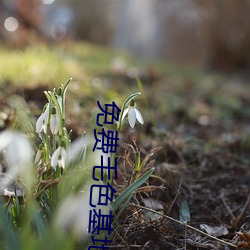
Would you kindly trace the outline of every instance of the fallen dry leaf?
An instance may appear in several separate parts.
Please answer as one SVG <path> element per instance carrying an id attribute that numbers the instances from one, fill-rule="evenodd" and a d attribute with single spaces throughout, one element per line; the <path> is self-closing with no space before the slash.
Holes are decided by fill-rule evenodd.
<path id="1" fill-rule="evenodd" d="M 228 234 L 228 230 L 226 226 L 225 225 L 219 226 L 211 226 L 206 224 L 202 224 L 201 223 L 200 228 L 208 234 L 213 236 L 218 237 L 223 235 L 227 235 Z"/>
<path id="2" fill-rule="evenodd" d="M 243 248 L 249 248 L 250 250 L 250 232 L 242 231 L 244 232 L 237 232 L 237 235 L 241 238 L 239 239 L 243 240 L 242 242 L 238 243 L 238 247 Z"/>

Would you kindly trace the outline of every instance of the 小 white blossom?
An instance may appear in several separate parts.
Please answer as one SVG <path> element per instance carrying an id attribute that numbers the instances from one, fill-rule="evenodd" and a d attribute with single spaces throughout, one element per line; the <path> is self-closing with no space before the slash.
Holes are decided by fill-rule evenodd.
<path id="1" fill-rule="evenodd" d="M 41 133 L 43 131 L 45 133 L 47 132 L 47 128 L 49 117 L 49 105 L 48 103 L 46 107 L 45 105 L 45 109 L 41 115 L 38 119 L 36 123 L 36 131 L 37 133 Z"/>
<path id="2" fill-rule="evenodd" d="M 63 145 L 59 145 L 57 149 L 56 149 L 52 155 L 51 160 L 51 166 L 54 168 L 58 167 L 57 166 L 63 169 L 64 169 L 66 164 L 67 158 L 67 153 Z"/>
<path id="3" fill-rule="evenodd" d="M 40 144 L 36 154 L 35 157 L 35 164 L 39 165 L 41 162 L 43 154 L 43 146 L 44 145 Z"/>
<path id="4" fill-rule="evenodd" d="M 77 238 L 81 240 L 85 240 L 90 237 L 90 233 L 88 233 L 89 229 L 89 212 L 92 208 L 89 203 L 90 197 L 90 190 L 91 184 L 95 184 L 89 182 L 84 186 L 79 194 L 71 194 L 66 197 L 58 208 L 55 214 L 55 221 L 54 219 L 55 226 L 58 232 L 70 233 L 77 237 Z M 93 192 L 91 197 L 93 204 L 97 204 L 99 199 L 99 193 L 97 189 L 93 189 Z M 108 215 L 110 211 L 110 207 L 106 206 L 96 205 L 96 210 L 101 209 L 102 213 Z"/>
<path id="5" fill-rule="evenodd" d="M 61 87 L 57 90 L 57 94 L 56 97 L 61 110 L 62 111 L 63 100 L 62 99 L 62 88 Z"/>
<path id="6" fill-rule="evenodd" d="M 32 161 L 33 152 L 32 151 L 32 147 L 30 142 L 26 135 L 16 132 L 10 130 L 6 130 L 0 133 L 0 153 L 4 160 L 7 169 L 6 173 L 1 181 L 0 185 L 0 189 L 6 186 L 18 177 L 21 177 L 24 182 L 26 186 L 30 186 L 33 180 Z"/>
<path id="7" fill-rule="evenodd" d="M 124 119 L 127 114 L 128 116 L 128 120 L 131 127 L 134 128 L 136 121 L 137 120 L 142 124 L 144 124 L 144 120 L 142 114 L 140 112 L 135 106 L 135 104 L 133 98 L 130 102 L 130 103 L 129 107 L 125 109 L 122 117 L 122 121 Z"/>
<path id="8" fill-rule="evenodd" d="M 58 134 L 60 123 L 59 116 L 57 111 L 55 107 L 53 107 L 52 110 L 50 118 L 50 129 L 52 134 L 54 135 Z"/>

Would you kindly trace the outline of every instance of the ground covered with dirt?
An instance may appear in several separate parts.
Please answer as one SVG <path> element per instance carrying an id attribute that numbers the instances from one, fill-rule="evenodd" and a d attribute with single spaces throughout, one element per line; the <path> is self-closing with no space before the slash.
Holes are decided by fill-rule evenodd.
<path id="1" fill-rule="evenodd" d="M 145 187 L 140 189 L 128 204 L 119 220 L 113 245 L 114 249 L 222 249 L 249 248 L 250 212 L 250 125 L 250 97 L 246 94 L 249 90 L 250 85 L 243 81 L 232 80 L 226 77 L 219 80 L 205 79 L 185 81 L 167 77 L 147 86 L 146 92 L 153 122 L 147 121 L 145 135 L 141 135 L 140 127 L 136 132 L 131 130 L 124 134 L 124 149 L 126 153 L 121 160 L 121 168 L 126 169 L 120 172 L 121 183 L 129 182 L 133 176 L 135 168 L 131 160 L 134 151 L 140 151 L 144 158 L 150 157 L 145 166 L 144 170 L 153 166 L 155 167 L 154 175 Z M 168 218 L 173 218 L 183 223 L 179 223 Z M 127 133 L 132 134 L 127 138 Z M 159 212 L 155 213 L 151 210 Z"/>

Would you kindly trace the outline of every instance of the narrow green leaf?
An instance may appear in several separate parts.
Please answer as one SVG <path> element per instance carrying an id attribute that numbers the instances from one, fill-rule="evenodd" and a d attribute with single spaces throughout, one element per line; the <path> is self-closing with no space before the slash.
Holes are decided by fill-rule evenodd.
<path id="1" fill-rule="evenodd" d="M 145 183 L 150 176 L 151 176 L 154 171 L 154 168 L 149 169 L 144 175 L 139 178 L 132 184 L 121 193 L 117 199 L 113 202 L 112 207 L 114 211 L 121 205 L 124 200 L 128 197 L 138 188 L 144 183 Z"/>
<path id="2" fill-rule="evenodd" d="M 144 97 L 144 90 L 142 82 L 140 78 L 138 77 L 137 76 L 136 80 L 139 90 L 142 94 Z"/>
<path id="3" fill-rule="evenodd" d="M 33 218 L 34 222 L 34 223 L 36 226 L 37 232 L 38 230 L 38 234 L 40 237 L 44 236 L 45 230 L 45 223 L 43 219 L 41 214 L 39 212 L 35 211 L 34 212 Z"/>
<path id="4" fill-rule="evenodd" d="M 136 162 L 136 167 L 135 170 L 137 174 L 140 170 L 142 165 L 141 166 L 141 162 L 140 151 L 137 155 Z"/>
<path id="5" fill-rule="evenodd" d="M 126 207 L 126 206 L 132 197 L 133 195 L 133 194 L 132 192 L 124 203 L 123 205 L 119 211 L 115 216 L 114 221 L 113 219 L 112 225 L 114 225 L 119 218 L 121 214 L 124 210 Z"/>
<path id="6" fill-rule="evenodd" d="M 71 77 L 63 87 L 62 94 L 64 97 L 65 95 L 69 84 L 72 80 L 72 79 Z"/>
<path id="7" fill-rule="evenodd" d="M 19 239 L 17 234 L 13 227 L 12 228 L 8 220 L 8 214 L 2 211 L 4 210 L 0 209 L 0 229 L 1 227 L 4 235 L 6 245 L 6 249 L 9 250 L 21 250 L 21 247 Z"/>

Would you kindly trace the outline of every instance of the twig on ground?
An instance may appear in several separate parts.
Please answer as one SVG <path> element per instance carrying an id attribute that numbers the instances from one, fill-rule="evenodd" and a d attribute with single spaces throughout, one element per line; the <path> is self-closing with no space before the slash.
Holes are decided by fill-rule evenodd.
<path id="1" fill-rule="evenodd" d="M 179 195 L 182 184 L 182 180 L 183 181 L 181 178 L 178 188 L 178 189 L 174 198 L 166 214 L 169 214 L 171 212 L 172 208 L 175 203 L 178 196 Z"/>
<path id="2" fill-rule="evenodd" d="M 222 191 L 220 196 L 223 203 L 226 208 L 231 216 L 234 222 L 236 219 L 236 218 L 232 211 L 228 205 L 225 199 L 224 192 L 225 191 Z"/>
<path id="3" fill-rule="evenodd" d="M 185 228 L 185 226 L 190 229 L 200 233 L 212 239 L 220 242 L 229 246 L 233 248 L 237 248 L 237 246 L 233 244 L 220 239 L 210 235 L 200 230 L 189 225 L 185 222 L 182 222 L 172 218 L 172 217 L 165 215 L 152 209 L 139 205 L 137 205 L 133 203 L 129 203 L 128 205 L 136 207 L 142 209 L 144 209 L 151 212 L 162 216 L 168 219 L 184 226 Z"/>
<path id="4" fill-rule="evenodd" d="M 240 214 L 235 218 L 233 222 L 236 227 L 244 215 L 250 203 L 250 194 L 248 194 L 248 197 L 246 202 Z"/>
<path id="5" fill-rule="evenodd" d="M 109 248 L 116 248 L 114 249 L 119 248 L 123 248 L 128 246 L 126 245 L 116 245 L 114 246 L 109 246 Z M 143 246 L 141 245 L 128 245 L 131 247 L 137 248 L 141 248 Z"/>

